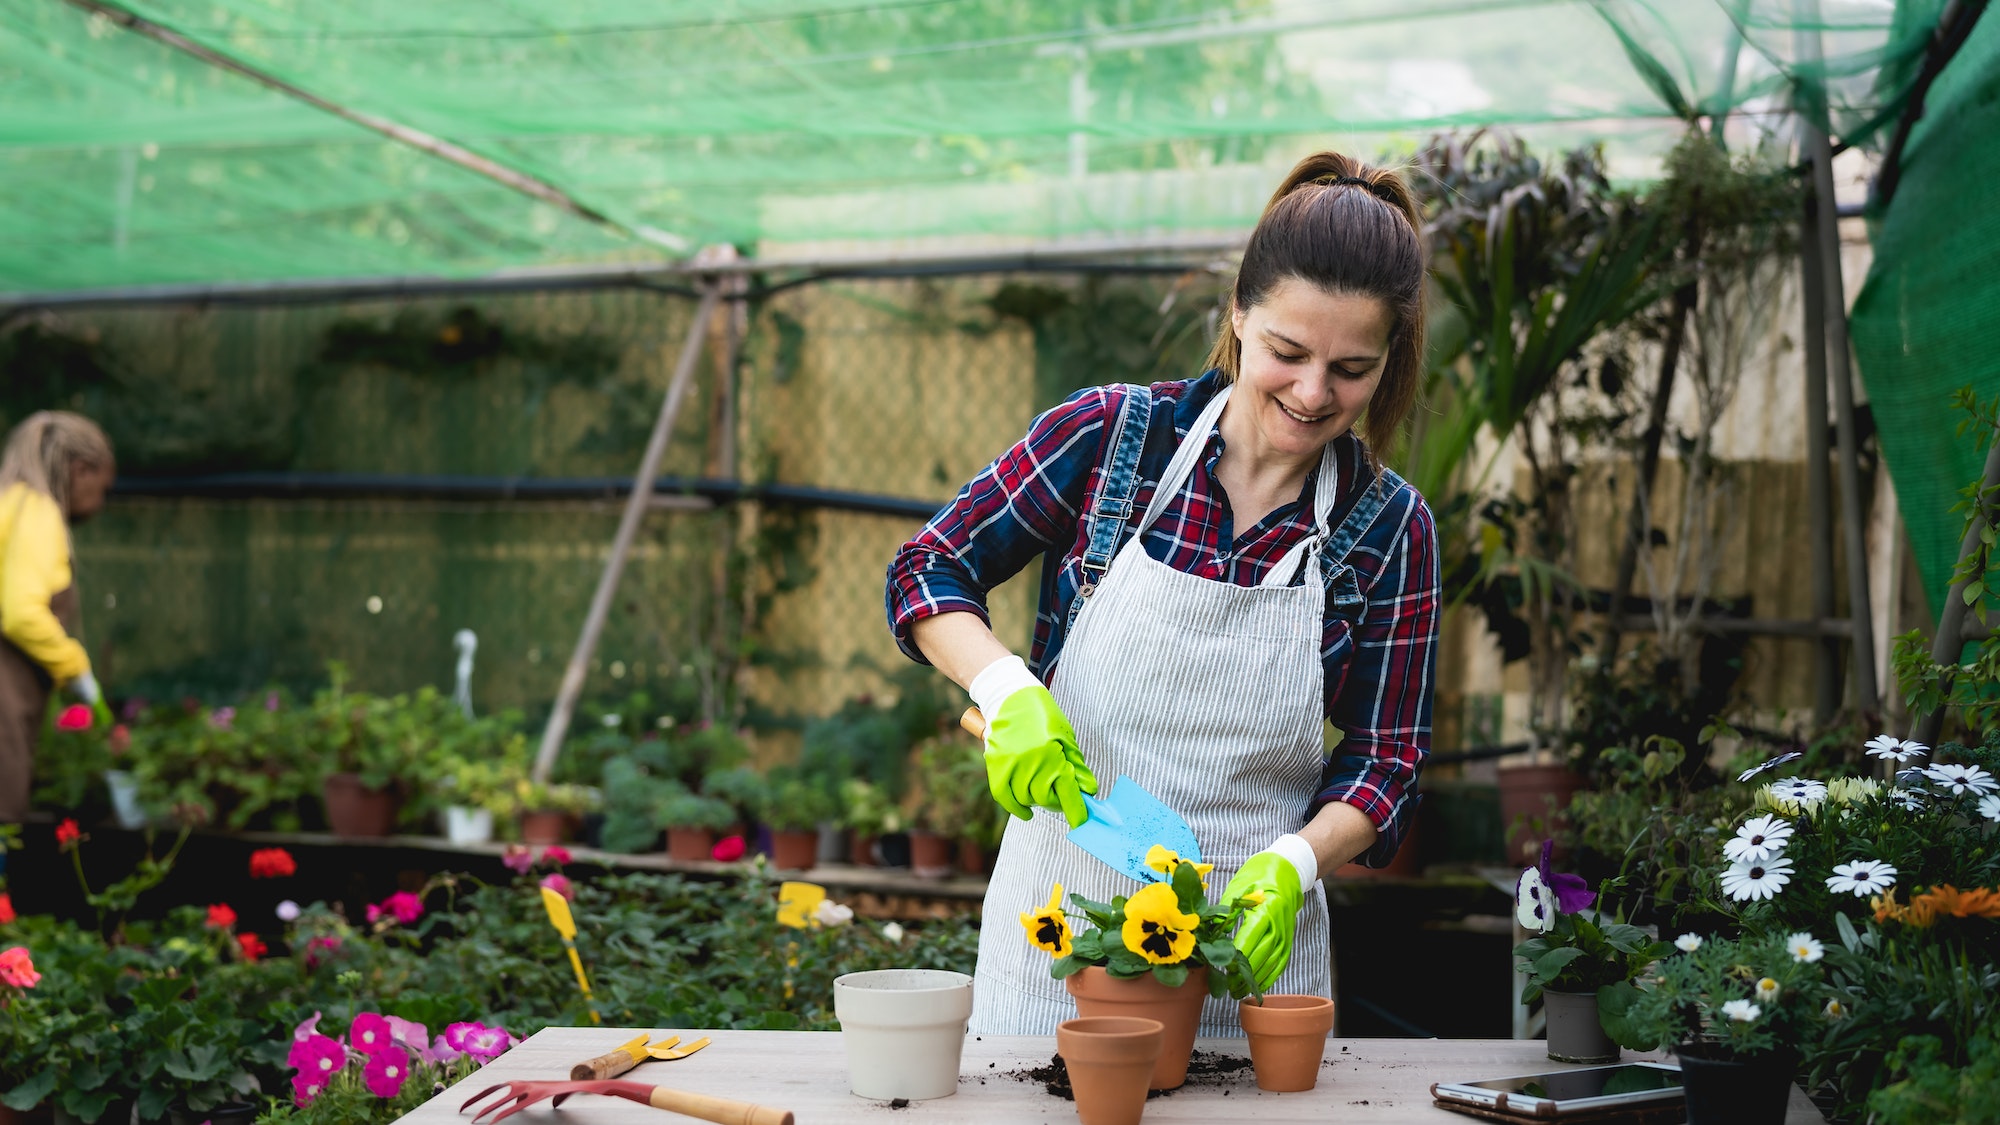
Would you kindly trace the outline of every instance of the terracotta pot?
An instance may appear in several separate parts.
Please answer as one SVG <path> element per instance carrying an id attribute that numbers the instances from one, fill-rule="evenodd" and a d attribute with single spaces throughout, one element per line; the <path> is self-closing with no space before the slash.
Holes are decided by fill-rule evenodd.
<path id="1" fill-rule="evenodd" d="M 1067 990 L 1076 1000 L 1080 1017 L 1134 1017 L 1159 1020 L 1164 1026 L 1162 1045 L 1150 1083 L 1152 1089 L 1176 1089 L 1185 1082 L 1202 1005 L 1207 995 L 1208 968 L 1195 966 L 1182 986 L 1173 989 L 1161 984 L 1150 974 L 1130 980 L 1113 979 L 1103 967 L 1092 966 L 1064 979 Z"/>
<path id="2" fill-rule="evenodd" d="M 1306 995 L 1266 994 L 1261 1004 L 1247 999 L 1239 1003 L 1239 1018 L 1247 1036 L 1258 1088 L 1276 1092 L 1307 1091 L 1315 1086 L 1327 1039 L 1335 1019 L 1334 1001 L 1329 998 Z"/>
<path id="3" fill-rule="evenodd" d="M 1710 1058 L 1699 1044 L 1683 1044 L 1675 1049 L 1685 1093 L 1687 1125 L 1779 1125 L 1786 1120 L 1796 1060 L 1792 1054 L 1776 1052 L 1744 1059 Z"/>
<path id="4" fill-rule="evenodd" d="M 952 842 L 946 838 L 926 831 L 912 831 L 910 835 L 911 865 L 913 873 L 919 876 L 937 878 L 949 875 L 953 866 Z"/>
<path id="5" fill-rule="evenodd" d="M 971 876 L 982 876 L 985 872 L 985 849 L 981 843 L 971 838 L 961 838 L 957 843 L 957 868 L 960 873 Z"/>
<path id="6" fill-rule="evenodd" d="M 562 843 L 568 836 L 570 820 L 567 813 L 556 811 L 533 811 L 522 813 L 520 822 L 522 842 L 531 846 L 546 846 Z"/>
<path id="7" fill-rule="evenodd" d="M 786 870 L 808 870 L 816 864 L 818 850 L 818 835 L 816 831 L 795 832 L 791 831 L 773 831 L 771 849 L 772 865 L 776 868 Z"/>
<path id="8" fill-rule="evenodd" d="M 1620 1057 L 1620 1047 L 1602 1030 L 1596 992 L 1562 992 L 1544 989 L 1543 996 L 1547 1025 L 1547 1052 L 1550 1059 L 1563 1062 L 1593 1064 L 1615 1063 Z"/>
<path id="9" fill-rule="evenodd" d="M 854 831 L 850 837 L 849 857 L 852 864 L 864 867 L 874 867 L 879 865 L 875 854 L 876 842 L 875 835 Z"/>
<path id="10" fill-rule="evenodd" d="M 394 788 L 372 789 L 365 786 L 357 773 L 336 773 L 328 776 L 323 783 L 323 794 L 329 827 L 333 835 L 345 837 L 382 837 L 390 835 L 395 826 L 399 800 Z"/>
<path id="11" fill-rule="evenodd" d="M 677 861 L 710 861 L 716 840 L 713 830 L 702 828 L 669 827 L 667 831 L 668 857 Z"/>
<path id="12" fill-rule="evenodd" d="M 1525 765 L 1499 768 L 1500 811 L 1508 863 L 1534 864 L 1539 858 L 1540 841 L 1546 836 L 1553 836 L 1566 823 L 1561 813 L 1568 807 L 1574 794 L 1585 787 L 1587 781 L 1581 774 L 1560 765 Z M 1554 856 L 1563 858 L 1564 850 L 1558 849 Z"/>
<path id="13" fill-rule="evenodd" d="M 1088 1017 L 1063 1021 L 1057 1028 L 1057 1053 L 1061 1056 L 1071 1085 L 1078 1118 L 1083 1125 L 1138 1125 L 1146 1105 L 1151 1075 L 1160 1056 L 1165 1034 L 1164 1026 L 1156 1019 L 1133 1017 Z"/>

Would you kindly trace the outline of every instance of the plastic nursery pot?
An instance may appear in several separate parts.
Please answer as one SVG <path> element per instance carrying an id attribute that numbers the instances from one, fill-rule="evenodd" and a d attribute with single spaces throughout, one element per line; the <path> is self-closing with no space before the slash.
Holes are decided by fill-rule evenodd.
<path id="1" fill-rule="evenodd" d="M 345 837 L 383 837 L 389 835 L 394 828 L 399 801 L 394 788 L 372 789 L 365 786 L 357 773 L 335 773 L 328 776 L 323 783 L 323 795 L 329 828 L 334 835 Z"/>
<path id="2" fill-rule="evenodd" d="M 926 831 L 912 831 L 910 835 L 910 863 L 913 873 L 919 876 L 937 878 L 949 875 L 953 867 L 953 841 Z"/>
<path id="3" fill-rule="evenodd" d="M 966 1026 L 972 1007 L 973 979 L 964 974 L 942 970 L 890 969 L 846 974 L 834 980 L 834 1006 L 847 1054 L 851 1092 L 864 1098 L 925 1100 L 951 1095 L 956 1091 Z"/>
<path id="4" fill-rule="evenodd" d="M 444 810 L 445 834 L 449 842 L 454 845 L 470 845 L 491 842 L 493 835 L 493 820 L 491 810 L 448 805 Z"/>
<path id="5" fill-rule="evenodd" d="M 1162 1050 L 1165 1029 L 1158 1020 L 1134 1017 L 1073 1018 L 1057 1025 L 1057 1052 L 1062 1058 L 1073 1094 L 1077 1114 L 1082 1125 L 1138 1125 L 1146 1105 L 1152 1072 Z"/>
<path id="6" fill-rule="evenodd" d="M 804 870 L 812 868 L 817 861 L 819 837 L 816 831 L 795 832 L 791 831 L 774 831 L 772 835 L 771 856 L 773 867 L 784 870 Z"/>
<path id="7" fill-rule="evenodd" d="M 678 861 L 707 861 L 711 858 L 716 839 L 713 830 L 702 828 L 683 828 L 669 827 L 666 831 L 669 858 Z"/>
<path id="8" fill-rule="evenodd" d="M 849 848 L 850 862 L 857 866 L 872 867 L 879 865 L 875 852 L 877 836 L 856 831 L 851 834 Z"/>
<path id="9" fill-rule="evenodd" d="M 546 846 L 562 843 L 566 839 L 569 828 L 569 817 L 567 813 L 556 811 L 534 811 L 522 813 L 520 821 L 522 842 L 531 846 Z"/>
<path id="10" fill-rule="evenodd" d="M 206 1122 L 210 1125 L 251 1125 L 258 1115 L 258 1107 L 242 1102 L 225 1102 L 207 1110 L 197 1111 L 180 1106 L 169 1106 L 168 1116 L 170 1125 L 202 1125 Z"/>
<path id="11" fill-rule="evenodd" d="M 113 808 L 114 819 L 119 828 L 130 830 L 137 830 L 146 827 L 148 817 L 140 803 L 138 780 L 127 770 L 112 769 L 104 771 L 103 775 Z"/>
<path id="12" fill-rule="evenodd" d="M 1268 1091 L 1294 1092 L 1312 1089 L 1316 1084 L 1327 1037 L 1334 1025 L 1335 1009 L 1332 999 L 1312 995 L 1266 994 L 1261 1003 L 1247 999 L 1239 1002 L 1239 1018 L 1248 1040 L 1258 1088 Z"/>
<path id="13" fill-rule="evenodd" d="M 1064 979 L 1065 987 L 1077 1003 L 1079 1015 L 1086 1018 L 1109 1017 L 1134 1017 L 1158 1020 L 1164 1027 L 1161 1051 L 1155 1065 L 1150 1084 L 1151 1089 L 1176 1089 L 1185 1082 L 1202 1005 L 1207 995 L 1208 967 L 1192 967 L 1184 984 L 1174 989 L 1159 983 L 1151 973 L 1130 980 L 1113 979 L 1103 967 L 1091 966 Z"/>
<path id="14" fill-rule="evenodd" d="M 1779 1125 L 1786 1120 L 1796 1058 L 1788 1053 L 1773 1053 L 1741 1060 L 1707 1056 L 1699 1044 L 1684 1044 L 1674 1050 L 1681 1069 L 1688 1125 Z"/>
<path id="15" fill-rule="evenodd" d="M 1562 1062 L 1596 1064 L 1615 1062 L 1620 1056 L 1620 1049 L 1602 1029 L 1595 992 L 1563 992 L 1544 990 L 1543 995 L 1547 1026 L 1547 1052 L 1550 1059 Z"/>

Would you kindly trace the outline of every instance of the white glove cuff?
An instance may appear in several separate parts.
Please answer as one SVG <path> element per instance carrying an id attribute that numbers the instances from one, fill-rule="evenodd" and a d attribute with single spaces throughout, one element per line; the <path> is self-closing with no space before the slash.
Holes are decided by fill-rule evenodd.
<path id="1" fill-rule="evenodd" d="M 1019 656 L 1009 655 L 991 663 L 974 677 L 967 690 L 974 703 L 989 721 L 996 717 L 1003 702 L 1018 690 L 1040 686 L 1040 682 L 1028 668 Z"/>
<path id="2" fill-rule="evenodd" d="M 1288 834 L 1280 837 L 1266 850 L 1280 855 L 1292 864 L 1298 873 L 1302 892 L 1308 891 L 1319 881 L 1318 860 L 1310 844 L 1297 834 Z"/>
<path id="3" fill-rule="evenodd" d="M 85 671 L 71 680 L 68 686 L 70 691 L 84 703 L 95 706 L 101 698 L 101 690 L 91 671 Z"/>

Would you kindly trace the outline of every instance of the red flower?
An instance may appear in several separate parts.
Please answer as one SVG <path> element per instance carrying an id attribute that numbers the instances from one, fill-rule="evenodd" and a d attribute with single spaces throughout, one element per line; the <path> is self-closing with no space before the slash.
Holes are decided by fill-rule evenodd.
<path id="1" fill-rule="evenodd" d="M 243 956 L 246 961 L 255 962 L 268 952 L 268 947 L 257 934 L 245 932 L 236 936 Z"/>
<path id="2" fill-rule="evenodd" d="M 747 850 L 747 844 L 741 835 L 732 835 L 717 842 L 711 851 L 712 859 L 721 862 L 731 862 L 741 859 Z"/>
<path id="3" fill-rule="evenodd" d="M 36 971 L 32 963 L 30 951 L 24 947 L 16 946 L 0 952 L 0 983 L 23 989 L 35 987 L 42 975 Z"/>
<path id="4" fill-rule="evenodd" d="M 60 822 L 55 831 L 55 839 L 61 849 L 67 850 L 75 846 L 83 836 L 74 818 L 66 818 Z"/>
<path id="5" fill-rule="evenodd" d="M 541 854 L 540 861 L 556 866 L 566 865 L 572 862 L 572 856 L 568 849 L 559 845 L 554 845 L 545 848 Z"/>
<path id="6" fill-rule="evenodd" d="M 213 929 L 226 930 L 232 930 L 237 921 L 236 912 L 226 904 L 214 904 L 207 907 L 206 926 Z"/>
<path id="7" fill-rule="evenodd" d="M 121 755 L 129 751 L 131 739 L 129 727 L 122 723 L 113 726 L 108 737 L 109 750 L 115 755 Z"/>
<path id="8" fill-rule="evenodd" d="M 265 878 L 288 877 L 294 875 L 297 869 L 294 858 L 283 848 L 266 848 L 253 851 L 249 858 L 249 873 L 252 878 Z"/>
<path id="9" fill-rule="evenodd" d="M 85 731 L 91 728 L 93 721 L 91 708 L 83 704 L 73 704 L 60 711 L 55 723 L 57 730 L 69 732 Z"/>
<path id="10" fill-rule="evenodd" d="M 16 920 L 17 915 L 11 903 L 11 895 L 6 892 L 0 892 L 0 925 L 10 924 Z"/>

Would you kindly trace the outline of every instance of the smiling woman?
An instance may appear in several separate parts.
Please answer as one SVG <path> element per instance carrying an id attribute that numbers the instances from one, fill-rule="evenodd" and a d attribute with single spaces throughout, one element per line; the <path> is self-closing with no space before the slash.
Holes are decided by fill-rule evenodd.
<path id="1" fill-rule="evenodd" d="M 1420 495 L 1378 460 L 1410 409 L 1421 365 L 1425 255 L 1409 194 L 1394 174 L 1325 152 L 1301 162 L 1278 189 L 1247 245 L 1223 335 L 1198 379 L 1089 388 L 1035 420 L 1027 436 L 980 473 L 899 552 L 888 573 L 888 617 L 902 650 L 963 684 L 986 717 L 984 758 L 991 796 L 1013 814 L 988 891 L 987 914 L 1030 900 L 1054 878 L 1091 900 L 1149 902 L 1152 891 L 1093 863 L 1064 839 L 1104 780 L 1125 775 L 1180 813 L 1194 830 L 1202 855 L 1228 882 L 1219 900 L 1253 902 L 1233 936 L 1263 990 L 1329 996 L 1331 951 L 1321 875 L 1354 857 L 1378 867 L 1393 859 L 1414 813 L 1416 780 L 1428 748 L 1439 605 L 1435 529 Z M 1005 939 L 982 933 L 972 1029 L 986 1033 L 1049 1034 L 1070 1003 L 1022 943 Z M 1028 660 L 1015 656 L 989 630 L 986 594 L 1041 555 L 1041 604 Z M 1127 947 L 1170 956 L 1186 926 L 1164 913 L 1131 915 Z M 1240 1035 L 1234 1005 L 1211 1001 L 1201 1026 L 1210 1035 Z M 1337 756 L 1325 753 L 1325 723 L 1344 733 Z"/>

